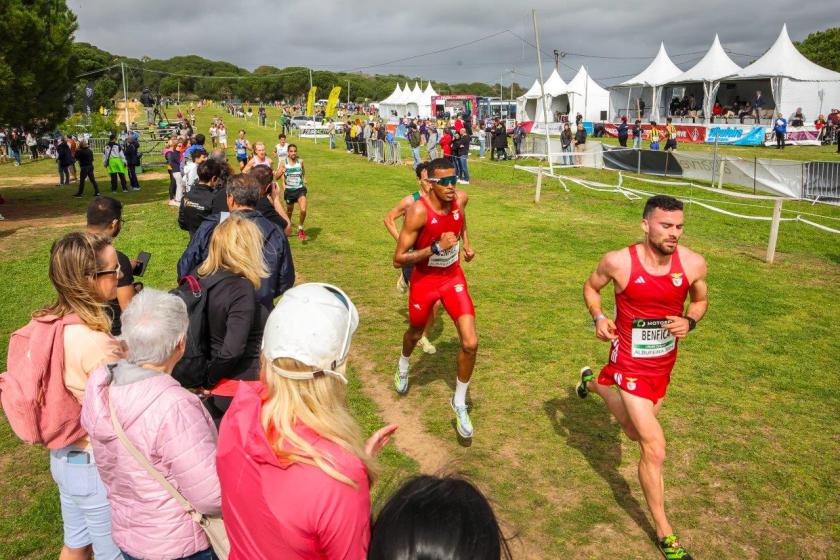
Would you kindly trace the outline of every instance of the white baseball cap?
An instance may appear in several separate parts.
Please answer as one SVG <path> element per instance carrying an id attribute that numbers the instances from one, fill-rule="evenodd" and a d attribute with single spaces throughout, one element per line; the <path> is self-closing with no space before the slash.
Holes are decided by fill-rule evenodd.
<path id="1" fill-rule="evenodd" d="M 347 383 L 346 377 L 336 370 L 345 362 L 349 349 L 352 334 L 358 326 L 359 318 L 357 310 L 347 295 L 340 289 L 332 285 L 320 283 L 306 283 L 288 290 L 269 316 L 265 325 L 261 351 L 270 363 L 279 358 L 290 358 L 312 367 L 310 372 L 287 371 L 272 365 L 270 370 L 289 379 L 302 380 L 313 379 L 322 375 L 331 375 Z"/>

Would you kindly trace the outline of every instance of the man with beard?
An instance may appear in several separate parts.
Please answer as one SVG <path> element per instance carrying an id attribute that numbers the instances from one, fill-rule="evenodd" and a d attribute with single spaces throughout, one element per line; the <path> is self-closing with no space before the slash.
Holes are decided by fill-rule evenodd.
<path id="1" fill-rule="evenodd" d="M 593 390 L 603 399 L 629 439 L 639 443 L 641 454 L 638 470 L 640 482 L 656 528 L 659 549 L 667 559 L 692 560 L 681 545 L 665 514 L 663 467 L 665 456 L 665 434 L 657 419 L 677 356 L 677 341 L 687 335 L 703 317 L 707 309 L 706 263 L 702 256 L 678 244 L 683 232 L 684 215 L 682 201 L 660 194 L 649 199 L 646 204 L 641 225 L 646 237 L 643 242 L 606 254 L 584 285 L 584 299 L 594 322 L 596 337 L 612 343 L 609 361 L 597 378 L 589 367 L 582 368 L 577 389 L 578 396 L 584 398 Z M 616 306 L 615 322 L 603 313 L 600 292 L 610 282 L 614 283 Z M 690 296 L 690 302 L 685 309 L 685 297 Z"/>

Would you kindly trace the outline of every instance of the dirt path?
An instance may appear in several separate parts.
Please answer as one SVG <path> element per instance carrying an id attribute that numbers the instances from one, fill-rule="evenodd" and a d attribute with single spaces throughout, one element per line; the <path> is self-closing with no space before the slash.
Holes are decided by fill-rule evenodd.
<path id="1" fill-rule="evenodd" d="M 32 186 L 56 186 L 57 177 L 47 174 L 41 174 L 43 175 L 31 176 L 5 177 L 0 177 L 0 189 L 9 187 Z M 147 171 L 137 177 L 144 180 L 156 180 L 168 178 L 168 173 L 159 171 L 151 172 Z M 72 184 L 77 186 L 77 182 Z"/>
<path id="2" fill-rule="evenodd" d="M 445 473 L 453 459 L 449 449 L 451 444 L 443 441 L 427 433 L 423 428 L 423 422 L 417 407 L 412 407 L 409 400 L 397 398 L 390 383 L 384 382 L 392 377 L 376 374 L 373 362 L 366 356 L 365 351 L 357 346 L 351 350 L 351 361 L 362 382 L 363 392 L 366 396 L 375 402 L 384 425 L 395 423 L 399 425 L 394 443 L 401 452 L 415 460 L 418 464 L 422 473 L 428 474 Z M 519 538 L 513 538 L 508 542 L 514 559 L 521 560 L 539 560 L 545 557 L 534 545 Z M 500 516 L 499 521 L 506 536 L 517 535 L 520 531 L 520 526 Z"/>

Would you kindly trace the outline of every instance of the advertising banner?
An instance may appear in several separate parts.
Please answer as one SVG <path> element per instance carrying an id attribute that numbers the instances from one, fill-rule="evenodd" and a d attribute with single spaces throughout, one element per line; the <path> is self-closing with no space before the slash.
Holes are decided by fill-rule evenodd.
<path id="1" fill-rule="evenodd" d="M 706 143 L 716 143 L 721 144 L 740 145 L 757 146 L 763 144 L 765 139 L 765 128 L 760 126 L 750 126 L 723 125 L 709 127 L 706 133 Z"/>
<path id="2" fill-rule="evenodd" d="M 314 115 L 314 106 L 317 88 L 313 86 L 309 91 L 307 102 L 307 110 L 306 115 L 310 116 Z"/>
<path id="3" fill-rule="evenodd" d="M 85 87 L 84 92 L 84 109 L 85 113 L 90 114 L 92 109 L 93 100 L 94 92 L 93 82 L 89 80 Z"/>
<path id="4" fill-rule="evenodd" d="M 819 138 L 819 130 L 815 127 L 788 127 L 786 132 L 785 143 L 795 145 L 821 145 Z M 769 130 L 766 132 L 764 144 L 768 146 L 776 146 L 775 131 Z"/>
<path id="5" fill-rule="evenodd" d="M 333 87 L 330 93 L 328 98 L 328 102 L 325 111 L 325 116 L 328 118 L 334 117 L 335 112 L 338 104 L 341 91 L 341 87 Z"/>
<path id="6" fill-rule="evenodd" d="M 677 134 L 677 141 L 687 143 L 704 143 L 706 139 L 706 126 L 700 125 L 676 124 Z M 614 137 L 618 137 L 617 124 L 611 123 L 604 123 L 606 136 Z M 642 136 L 643 140 L 650 140 L 650 132 L 651 126 L 648 124 L 642 124 Z M 632 141 L 632 125 L 628 125 L 630 129 L 628 139 Z M 660 130 L 664 128 L 664 125 L 657 125 Z"/>

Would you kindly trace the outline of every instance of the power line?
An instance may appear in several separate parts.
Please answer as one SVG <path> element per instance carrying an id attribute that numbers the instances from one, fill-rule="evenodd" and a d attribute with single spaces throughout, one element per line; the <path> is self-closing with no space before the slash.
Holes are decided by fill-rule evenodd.
<path id="1" fill-rule="evenodd" d="M 117 64 L 109 66 L 94 70 L 75 76 L 76 79 L 80 78 L 101 72 L 103 72 L 114 68 L 120 66 Z"/>

